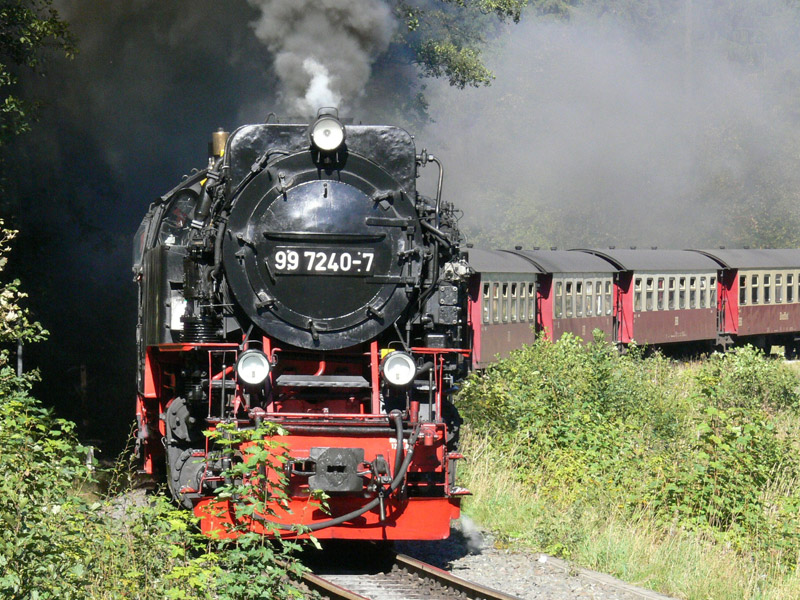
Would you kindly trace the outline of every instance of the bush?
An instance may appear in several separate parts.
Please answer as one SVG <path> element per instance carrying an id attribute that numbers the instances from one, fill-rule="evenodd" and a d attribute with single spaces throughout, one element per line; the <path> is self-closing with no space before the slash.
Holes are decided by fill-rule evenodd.
<path id="1" fill-rule="evenodd" d="M 175 507 L 161 495 L 147 496 L 116 484 L 110 486 L 115 496 L 99 497 L 92 467 L 86 463 L 86 449 L 76 440 L 74 423 L 56 417 L 28 394 L 36 373 L 17 375 L 9 361 L 9 350 L 0 350 L 0 543 L 0 597 L 14 599 L 134 598 L 144 600 L 217 598 L 221 600 L 296 598 L 302 597 L 292 581 L 302 568 L 292 556 L 298 545 L 284 540 L 274 544 L 262 536 L 248 535 L 234 541 L 211 540 L 202 535 L 193 514 Z M 47 333 L 20 306 L 19 281 L 0 287 L 0 343 L 31 342 L 42 339 Z M 234 431 L 228 433 L 233 444 L 248 440 L 260 449 L 248 467 L 260 472 L 277 458 L 274 449 Z M 15 233 L 3 229 L 0 220 L 0 272 L 6 263 L 8 243 Z M 257 496 L 245 481 L 232 491 L 242 499 Z M 249 433 L 250 437 L 267 433 L 263 430 Z M 281 494 L 279 486 L 270 493 Z"/>
<path id="2" fill-rule="evenodd" d="M 693 376 L 692 401 L 696 409 L 690 441 L 675 457 L 662 482 L 656 481 L 652 503 L 662 509 L 663 514 L 687 527 L 714 529 L 739 545 L 752 545 L 766 549 L 774 545 L 797 544 L 800 531 L 795 524 L 796 509 L 785 510 L 798 502 L 794 491 L 776 496 L 769 493 L 780 479 L 793 479 L 800 474 L 800 463 L 793 448 L 793 439 L 781 434 L 775 423 L 775 413 L 784 410 L 795 411 L 798 405 L 798 383 L 796 375 L 781 361 L 768 358 L 759 350 L 747 345 L 725 354 L 715 354 L 696 368 Z M 783 516 L 776 520 L 776 510 Z"/>
<path id="3" fill-rule="evenodd" d="M 599 337 L 587 345 L 568 335 L 553 343 L 541 339 L 469 378 L 459 398 L 460 408 L 475 435 L 491 439 L 495 448 L 514 449 L 510 464 L 518 480 L 530 484 L 549 501 L 565 511 L 602 506 L 616 513 L 622 509 L 632 520 L 645 511 L 666 527 L 705 531 L 740 549 L 782 555 L 791 564 L 800 552 L 799 493 L 793 483 L 800 479 L 800 468 L 795 447 L 798 431 L 775 425 L 782 419 L 797 426 L 796 410 L 799 404 L 797 376 L 781 361 L 770 359 L 752 347 L 738 348 L 726 354 L 715 354 L 698 366 L 685 366 L 657 355 L 646 357 L 636 347 L 623 356 Z"/>
<path id="4" fill-rule="evenodd" d="M 614 347 L 599 337 L 587 346 L 574 336 L 565 336 L 555 343 L 542 339 L 513 353 L 510 358 L 495 363 L 480 374 L 475 374 L 467 381 L 459 398 L 459 407 L 473 429 L 493 435 L 504 442 L 526 450 L 518 455 L 518 466 L 523 472 L 545 474 L 551 485 L 560 487 L 563 481 L 573 480 L 576 484 L 608 480 L 615 486 L 634 485 L 636 480 L 625 481 L 626 465 L 642 455 L 645 447 L 655 440 L 646 433 L 653 427 L 648 423 L 651 413 L 650 407 L 657 404 L 660 359 L 645 362 L 638 351 L 621 357 Z"/>

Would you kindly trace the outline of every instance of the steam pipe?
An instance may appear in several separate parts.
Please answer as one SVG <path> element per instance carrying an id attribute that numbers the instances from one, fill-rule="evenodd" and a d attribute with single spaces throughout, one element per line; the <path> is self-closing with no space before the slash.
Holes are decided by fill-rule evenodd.
<path id="1" fill-rule="evenodd" d="M 422 226 L 428 231 L 439 241 L 449 247 L 452 247 L 452 243 L 441 230 L 436 227 L 425 221 L 421 221 Z"/>
<path id="2" fill-rule="evenodd" d="M 395 409 L 390 412 L 390 419 L 394 422 L 396 430 L 396 444 L 397 442 L 395 461 L 393 473 L 397 474 L 402 463 L 403 455 L 403 439 L 402 416 L 401 411 Z"/>
<path id="3" fill-rule="evenodd" d="M 211 275 L 213 279 L 218 280 L 222 264 L 222 249 L 224 232 L 226 227 L 226 222 L 227 212 L 223 210 L 220 216 L 220 221 L 217 230 L 214 247 L 214 266 Z"/>
<path id="4" fill-rule="evenodd" d="M 416 378 L 428 372 L 434 367 L 434 363 L 432 361 L 428 361 L 418 368 L 416 372 L 415 377 Z"/>
<path id="5" fill-rule="evenodd" d="M 435 163 L 437 166 L 439 171 L 435 209 L 435 219 L 437 229 L 440 225 L 440 209 L 443 184 L 443 165 L 436 156 L 432 155 L 428 155 L 428 160 Z"/>

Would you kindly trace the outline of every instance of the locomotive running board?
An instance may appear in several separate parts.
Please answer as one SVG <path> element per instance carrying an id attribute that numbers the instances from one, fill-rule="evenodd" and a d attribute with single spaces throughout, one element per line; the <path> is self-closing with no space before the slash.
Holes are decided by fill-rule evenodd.
<path id="1" fill-rule="evenodd" d="M 289 375 L 285 374 L 279 376 L 276 381 L 276 385 L 280 387 L 299 387 L 322 388 L 369 388 L 370 384 L 364 377 L 360 376 L 334 375 Z"/>

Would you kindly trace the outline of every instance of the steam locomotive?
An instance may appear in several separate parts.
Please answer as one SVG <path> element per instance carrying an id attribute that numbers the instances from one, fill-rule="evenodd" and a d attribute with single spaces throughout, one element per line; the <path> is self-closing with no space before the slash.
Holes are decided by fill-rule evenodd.
<path id="1" fill-rule="evenodd" d="M 319 538 L 392 540 L 445 538 L 467 492 L 455 483 L 459 418 L 450 397 L 471 366 L 471 334 L 468 316 L 470 268 L 461 249 L 456 207 L 441 199 L 442 166 L 434 156 L 416 150 L 412 136 L 398 127 L 344 124 L 334 110 L 325 110 L 311 123 L 264 123 L 213 133 L 208 167 L 191 175 L 151 205 L 135 236 L 134 271 L 139 291 L 138 328 L 137 443 L 145 472 L 163 476 L 174 499 L 200 516 L 203 531 L 220 533 L 235 516 L 211 511 L 216 489 L 225 482 L 226 453 L 203 433 L 226 424 L 247 430 L 266 420 L 279 424 L 288 434 L 274 437 L 287 448 L 288 501 L 274 506 L 269 522 L 286 536 L 299 524 Z M 438 188 L 433 199 L 418 193 L 416 182 L 421 167 L 438 166 Z M 308 503 L 318 489 L 328 496 L 327 512 Z M 264 531 L 264 519 L 250 519 L 250 529 Z"/>

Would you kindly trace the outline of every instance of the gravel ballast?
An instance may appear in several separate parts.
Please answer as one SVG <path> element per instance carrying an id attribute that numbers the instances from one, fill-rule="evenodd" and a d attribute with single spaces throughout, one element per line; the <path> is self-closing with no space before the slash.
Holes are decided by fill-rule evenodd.
<path id="1" fill-rule="evenodd" d="M 610 576 L 584 569 L 574 568 L 562 560 L 538 553 L 516 552 L 495 547 L 492 537 L 481 531 L 465 516 L 454 524 L 449 540 L 433 542 L 402 542 L 395 544 L 395 550 L 449 571 L 458 576 L 527 600 L 672 600 L 667 596 L 628 584 Z"/>

